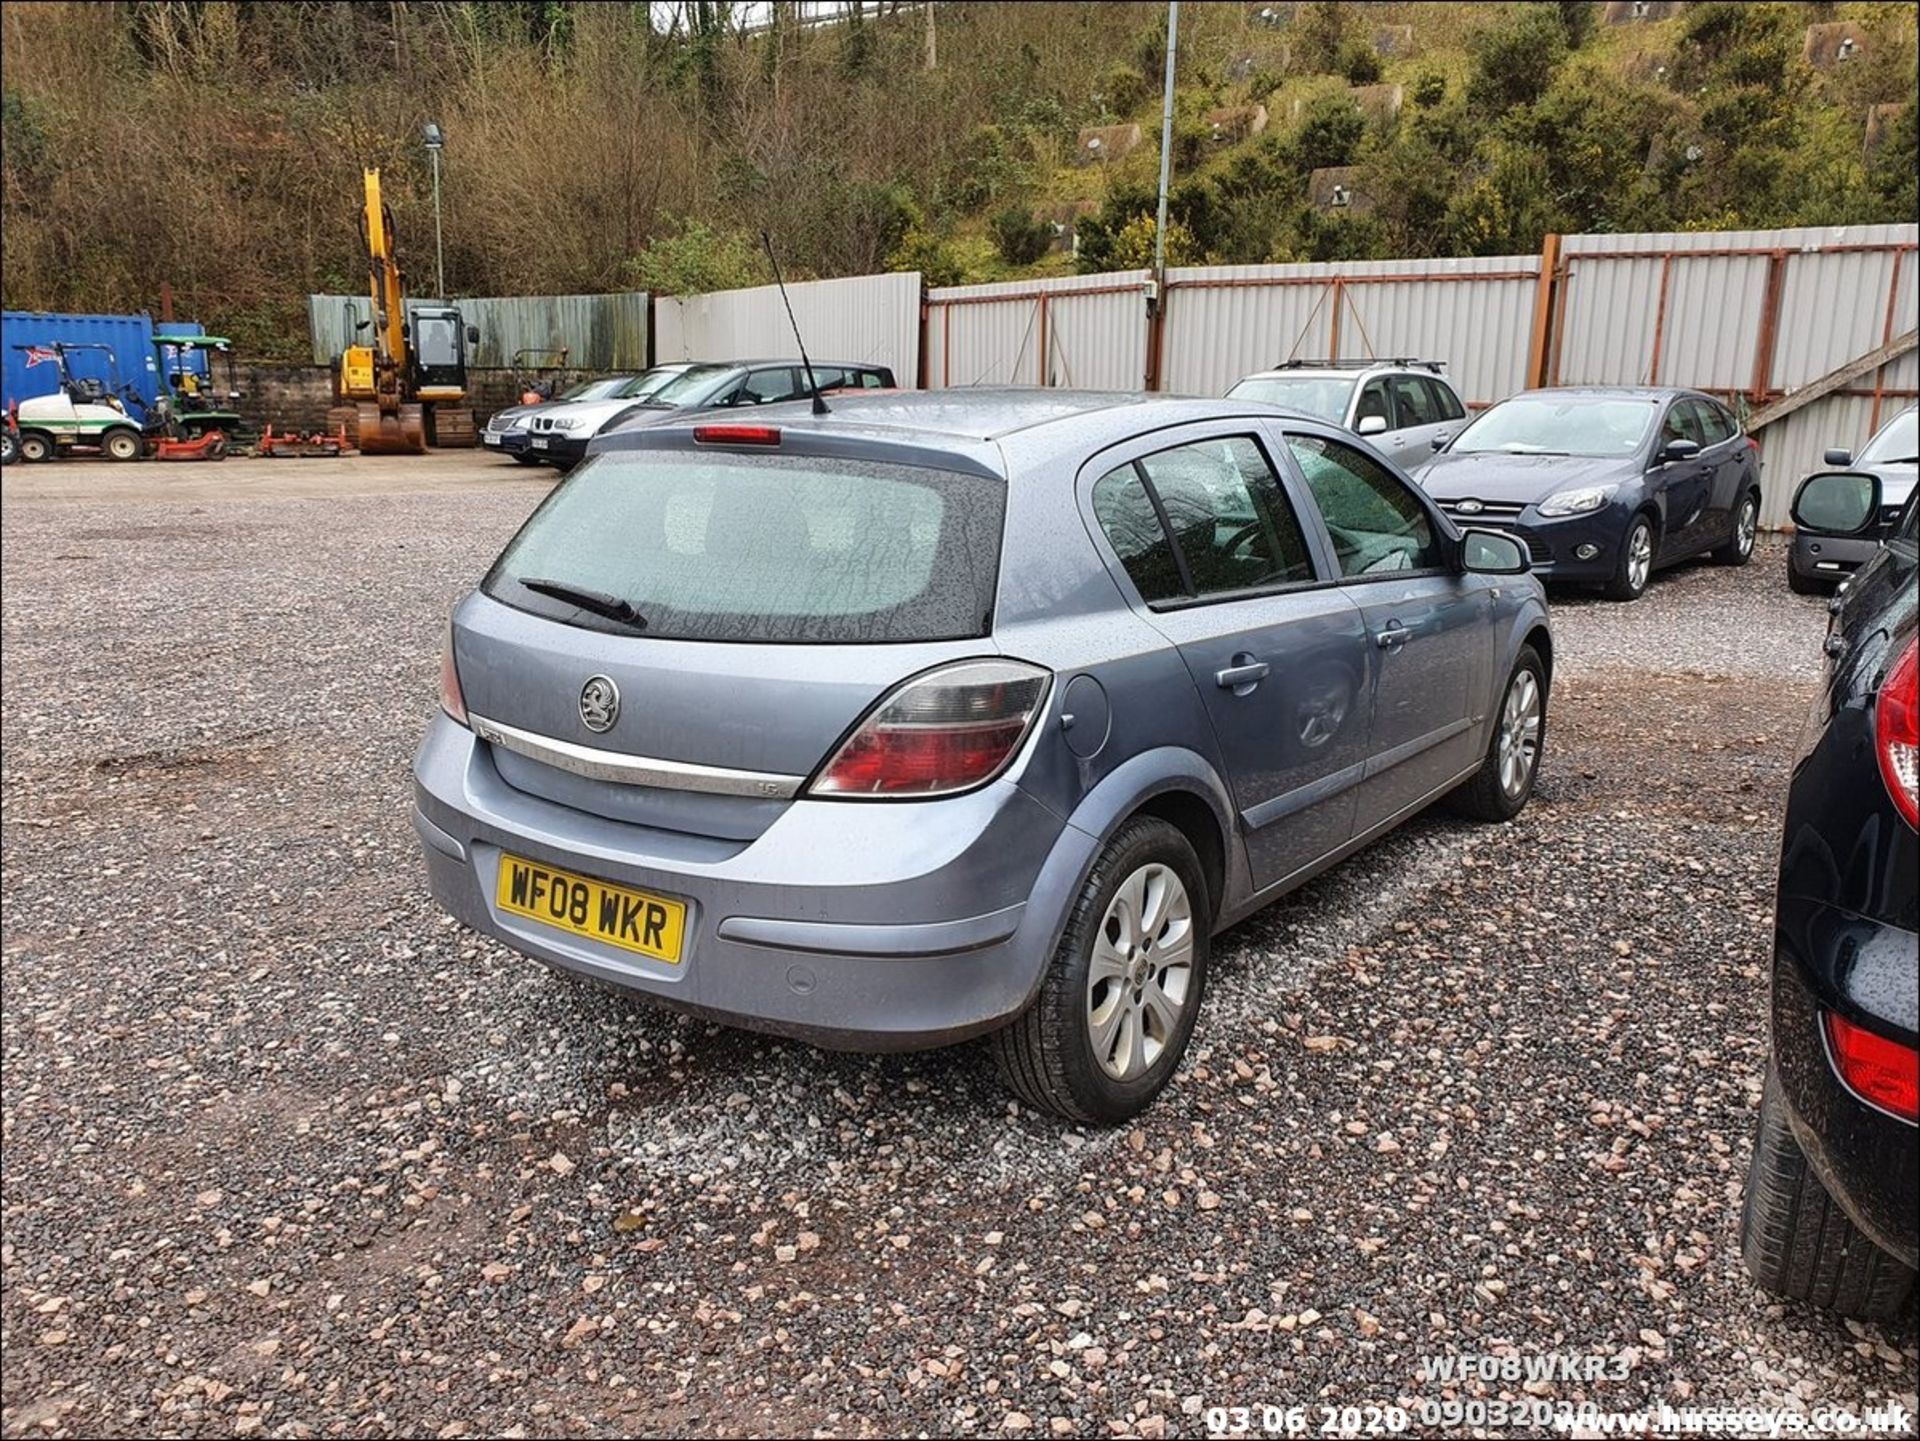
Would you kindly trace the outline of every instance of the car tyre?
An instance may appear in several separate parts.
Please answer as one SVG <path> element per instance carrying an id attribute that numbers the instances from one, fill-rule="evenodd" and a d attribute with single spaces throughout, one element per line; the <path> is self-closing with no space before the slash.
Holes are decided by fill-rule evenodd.
<path id="1" fill-rule="evenodd" d="M 25 462 L 35 463 L 52 459 L 56 452 L 55 445 L 51 438 L 44 433 L 35 431 L 22 431 L 18 440 L 20 459 Z"/>
<path id="2" fill-rule="evenodd" d="M 1635 515 L 1624 535 L 1614 573 L 1605 586 L 1603 592 L 1607 599 L 1615 601 L 1635 601 L 1643 595 L 1650 581 L 1657 539 L 1652 516 L 1642 511 Z"/>
<path id="3" fill-rule="evenodd" d="M 1753 553 L 1756 537 L 1760 500 L 1757 492 L 1748 491 L 1735 510 L 1733 528 L 1728 540 L 1711 553 L 1711 558 L 1718 564 L 1729 566 L 1741 566 L 1747 564 Z"/>
<path id="4" fill-rule="evenodd" d="M 10 465 L 19 459 L 19 438 L 11 428 L 0 428 L 0 465 Z"/>
<path id="5" fill-rule="evenodd" d="M 1793 1135 L 1776 1071 L 1769 1065 L 1761 1102 L 1758 1129 L 1742 1213 L 1742 1253 L 1747 1270 L 1761 1288 L 1859 1319 L 1895 1319 L 1904 1315 L 1913 1291 L 1915 1271 L 1873 1245 L 1820 1183 Z"/>
<path id="6" fill-rule="evenodd" d="M 1521 647 L 1495 717 L 1487 751 L 1479 770 L 1448 797 L 1451 808 L 1469 818 L 1486 822 L 1504 822 L 1513 819 L 1526 805 L 1534 788 L 1546 739 L 1548 679 L 1544 664 L 1532 646 Z"/>
<path id="7" fill-rule="evenodd" d="M 143 453 L 144 443 L 138 432 L 125 428 L 115 428 L 107 431 L 101 441 L 103 454 L 110 460 L 121 462 L 139 459 Z"/>
<path id="8" fill-rule="evenodd" d="M 1817 578 L 1804 575 L 1790 562 L 1788 567 L 1787 576 L 1790 591 L 1796 595 L 1813 596 L 1824 596 L 1831 592 L 1832 586 Z"/>
<path id="9" fill-rule="evenodd" d="M 1203 871 L 1191 844 L 1179 830 L 1161 819 L 1142 816 L 1128 821 L 1106 846 L 1088 874 L 1034 1002 L 1016 1021 L 989 1037 L 987 1043 L 1000 1078 L 1024 1103 L 1077 1122 L 1112 1126 L 1138 1115 L 1164 1089 L 1186 1050 L 1201 1003 L 1209 954 L 1212 906 Z"/>

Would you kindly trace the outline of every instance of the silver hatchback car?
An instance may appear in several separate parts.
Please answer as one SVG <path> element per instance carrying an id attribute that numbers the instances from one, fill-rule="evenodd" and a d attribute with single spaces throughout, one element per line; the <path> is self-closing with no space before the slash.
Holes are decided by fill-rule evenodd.
<path id="1" fill-rule="evenodd" d="M 1211 937 L 1443 796 L 1479 819 L 1509 819 L 1527 802 L 1541 756 L 1553 654 L 1547 611 L 1521 545 L 1497 531 L 1459 530 L 1401 473 L 1339 428 L 1258 404 L 1027 390 L 842 397 L 821 417 L 798 405 L 609 435 L 541 505 L 452 617 L 438 715 L 416 760 L 416 816 L 434 894 L 458 919 L 535 958 L 718 1019 L 852 1050 L 927 1048 L 981 1035 L 1018 1096 L 1077 1120 L 1111 1124 L 1139 1112 L 1167 1082 L 1189 1041 L 1204 988 Z"/>

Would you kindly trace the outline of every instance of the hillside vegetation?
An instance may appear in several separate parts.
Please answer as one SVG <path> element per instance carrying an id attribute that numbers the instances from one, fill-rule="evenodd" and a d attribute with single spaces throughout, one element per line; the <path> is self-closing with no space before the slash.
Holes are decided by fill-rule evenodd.
<path id="1" fill-rule="evenodd" d="M 933 283 L 1138 265 L 1151 259 L 1165 5 L 952 3 L 856 13 L 808 27 L 789 4 L 748 33 L 742 7 L 711 3 L 149 3 L 9 3 L 0 14 L 5 304 L 112 312 L 154 306 L 166 281 L 179 307 L 263 354 L 301 353 L 305 293 L 364 287 L 356 223 L 361 165 L 382 166 L 417 295 L 432 290 L 432 194 L 420 126 L 442 124 L 447 287 L 456 294 L 703 290 L 764 280 L 757 234 L 769 230 L 793 276 L 920 268 Z M 1661 23 L 1606 26 L 1598 3 L 1183 5 L 1178 58 L 1170 260 L 1235 262 L 1529 252 L 1549 230 L 1713 228 L 1915 220 L 1915 9 L 1903 4 L 1694 3 Z M 1849 60 L 1822 71 L 1802 59 L 1807 26 L 1851 20 L 1867 39 Z M 1084 126 L 1139 122 L 1146 142 L 1121 160 L 1083 165 L 1077 135 Z M 1343 165 L 1372 210 L 1331 212 L 1308 203 L 1313 170 Z M 1208 112 L 1258 103 L 1271 121 L 1257 136 L 1216 136 Z M 1378 82 L 1402 87 L 1399 115 L 1367 117 L 1350 88 Z M 1078 257 L 1055 243 L 1055 222 L 1078 223 Z M 1873 106 L 1884 106 L 1878 146 L 1864 144 Z"/>

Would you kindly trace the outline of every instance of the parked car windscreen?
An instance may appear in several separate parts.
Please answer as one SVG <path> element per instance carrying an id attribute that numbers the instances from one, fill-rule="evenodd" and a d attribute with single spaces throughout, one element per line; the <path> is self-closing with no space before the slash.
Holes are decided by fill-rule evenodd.
<path id="1" fill-rule="evenodd" d="M 560 402 L 596 399 L 614 394 L 623 386 L 632 382 L 620 377 L 581 381 L 558 396 Z"/>
<path id="2" fill-rule="evenodd" d="M 656 368 L 627 380 L 607 398 L 622 399 L 633 399 L 651 397 L 686 372 L 679 368 Z"/>
<path id="3" fill-rule="evenodd" d="M 1229 392 L 1229 398 L 1246 399 L 1275 404 L 1295 412 L 1343 425 L 1354 382 L 1350 377 L 1286 376 L 1282 377 L 1250 377 L 1237 383 Z"/>
<path id="4" fill-rule="evenodd" d="M 1570 455 L 1601 458 L 1625 458 L 1638 452 L 1658 414 L 1658 407 L 1646 400 L 1573 398 L 1525 395 L 1501 403 L 1486 411 L 1466 428 L 1450 447 L 1454 454 L 1491 453 Z"/>
<path id="5" fill-rule="evenodd" d="M 1867 466 L 1920 463 L 1920 410 L 1910 409 L 1896 417 L 1874 436 L 1858 458 L 1858 464 Z"/>
<path id="6" fill-rule="evenodd" d="M 897 642 L 984 636 L 994 597 L 1004 506 L 1004 481 L 932 469 L 812 457 L 613 452 L 594 458 L 547 498 L 495 563 L 482 587 L 495 600 L 551 618 L 594 629 L 635 630 L 520 582 L 536 580 L 626 602 L 642 618 L 649 637 L 756 642 Z"/>
<path id="7" fill-rule="evenodd" d="M 739 370 L 736 366 L 713 364 L 693 366 L 672 376 L 662 385 L 645 398 L 655 403 L 674 406 L 703 403 L 717 382 Z"/>

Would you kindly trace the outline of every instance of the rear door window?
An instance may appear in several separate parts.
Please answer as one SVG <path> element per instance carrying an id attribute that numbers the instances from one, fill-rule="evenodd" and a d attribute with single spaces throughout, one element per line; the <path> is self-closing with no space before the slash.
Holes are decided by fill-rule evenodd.
<path id="1" fill-rule="evenodd" d="M 548 497 L 501 555 L 482 586 L 488 595 L 508 605 L 582 627 L 665 638 L 766 642 L 891 642 L 976 637 L 987 634 L 996 583 L 1005 492 L 1004 481 L 940 470 L 815 457 L 743 456 L 641 451 L 608 453 L 591 460 Z M 521 584 L 535 579 L 624 601 L 645 620 L 643 627 L 605 619 L 593 610 Z"/>
<path id="2" fill-rule="evenodd" d="M 1420 427 L 1440 423 L 1441 416 L 1434 406 L 1430 390 L 1419 376 L 1394 376 L 1389 382 L 1397 418 L 1396 428 Z"/>
<path id="3" fill-rule="evenodd" d="M 1329 530 L 1344 578 L 1374 577 L 1441 567 L 1442 549 L 1429 514 L 1404 481 L 1358 448 L 1315 435 L 1289 434 L 1286 440 Z"/>

